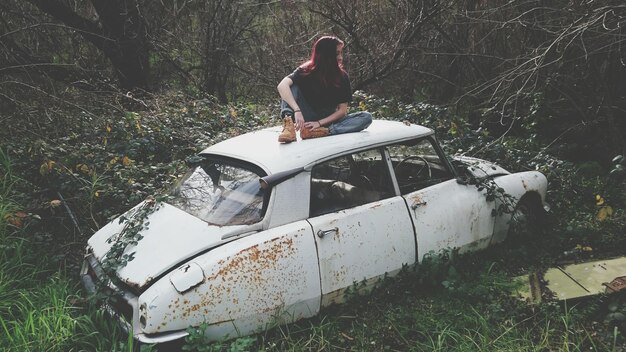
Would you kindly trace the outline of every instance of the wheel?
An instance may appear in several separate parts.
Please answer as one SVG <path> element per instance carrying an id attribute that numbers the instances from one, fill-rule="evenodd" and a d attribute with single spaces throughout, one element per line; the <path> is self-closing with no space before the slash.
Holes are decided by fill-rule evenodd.
<path id="1" fill-rule="evenodd" d="M 507 238 L 514 240 L 517 239 L 522 240 L 534 237 L 540 235 L 542 230 L 543 214 L 538 203 L 531 198 L 527 197 L 523 197 L 516 206 L 512 214 Z"/>

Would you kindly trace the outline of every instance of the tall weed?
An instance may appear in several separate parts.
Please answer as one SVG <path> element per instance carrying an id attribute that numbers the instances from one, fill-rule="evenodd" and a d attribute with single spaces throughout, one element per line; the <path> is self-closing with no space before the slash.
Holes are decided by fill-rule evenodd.
<path id="1" fill-rule="evenodd" d="M 123 338 L 121 332 L 93 309 L 82 310 L 77 304 L 78 291 L 75 283 L 67 279 L 63 272 L 54 267 L 45 248 L 38 247 L 30 241 L 30 223 L 35 220 L 22 211 L 19 205 L 14 201 L 13 188 L 20 180 L 13 173 L 12 164 L 6 152 L 0 150 L 0 350 L 20 352 L 27 351 L 70 351 L 74 350 L 107 351 L 115 350 L 114 342 Z M 108 331 L 108 336 L 98 335 L 96 331 Z M 118 349 L 132 351 L 132 345 L 129 349 Z"/>

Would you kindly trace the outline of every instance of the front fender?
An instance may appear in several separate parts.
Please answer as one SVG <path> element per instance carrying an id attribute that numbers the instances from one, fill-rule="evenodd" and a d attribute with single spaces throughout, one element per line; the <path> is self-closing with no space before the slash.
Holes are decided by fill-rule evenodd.
<path id="1" fill-rule="evenodd" d="M 147 336 L 183 330 L 191 326 L 199 326 L 203 323 L 208 324 L 205 333 L 210 340 L 219 340 L 228 337 L 244 336 L 265 329 L 269 325 L 286 323 L 313 316 L 319 311 L 321 290 L 317 257 L 312 230 L 306 222 L 302 221 L 265 231 L 233 241 L 197 257 L 150 287 L 139 299 L 139 305 L 144 321 L 141 331 Z"/>
<path id="2" fill-rule="evenodd" d="M 500 187 L 504 189 L 506 193 L 513 197 L 514 201 L 512 206 L 516 206 L 522 197 L 534 195 L 540 200 L 541 204 L 536 204 L 543 209 L 546 205 L 547 179 L 542 173 L 535 171 L 529 171 L 506 175 L 494 178 L 494 182 Z M 505 213 L 496 215 L 493 237 L 491 243 L 495 243 L 502 242 L 507 236 L 512 216 L 512 213 Z M 498 209 L 501 203 L 496 199 L 496 209 Z"/>

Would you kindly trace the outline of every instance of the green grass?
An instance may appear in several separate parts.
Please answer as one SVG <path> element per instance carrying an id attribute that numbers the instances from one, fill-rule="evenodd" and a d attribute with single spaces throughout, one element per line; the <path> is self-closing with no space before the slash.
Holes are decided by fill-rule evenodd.
<path id="1" fill-rule="evenodd" d="M 66 277 L 63 271 L 54 266 L 46 247 L 40 248 L 30 241 L 32 235 L 29 225 L 35 219 L 24 218 L 21 225 L 12 222 L 11 218 L 20 210 L 20 205 L 13 201 L 13 186 L 21 181 L 13 175 L 10 161 L 5 153 L 0 150 L 0 342 L 0 350 L 20 352 L 27 351 L 100 351 L 125 350 L 132 351 L 132 344 L 124 344 L 125 338 L 119 329 L 103 316 L 100 311 L 81 302 L 77 282 Z"/>
<path id="2" fill-rule="evenodd" d="M 622 351 L 625 345 L 623 335 L 626 325 L 616 326 L 605 321 L 608 300 L 613 299 L 623 303 L 620 311 L 625 312 L 624 297 L 594 297 L 571 306 L 548 299 L 537 305 L 531 305 L 510 295 L 516 284 L 510 281 L 511 272 L 519 269 L 519 265 L 529 266 L 546 254 L 539 253 L 524 260 L 517 258 L 514 265 L 508 265 L 513 252 L 504 245 L 489 250 L 466 256 L 456 257 L 449 261 L 434 261 L 414 272 L 409 271 L 397 278 L 385 281 L 370 294 L 355 297 L 347 304 L 329 309 L 319 318 L 285 327 L 278 327 L 259 338 L 259 348 L 269 351 L 335 350 L 366 351 L 599 351 Z M 548 248 L 544 243 L 555 239 L 547 237 L 515 255 Z"/>
<path id="3" fill-rule="evenodd" d="M 477 302 L 472 298 L 468 299 L 459 294 L 442 291 L 435 292 L 403 291 L 409 297 L 404 302 L 396 300 L 395 294 L 390 295 L 378 292 L 332 310 L 341 312 L 327 314 L 321 318 L 289 326 L 279 327 L 259 338 L 259 349 L 269 351 L 339 350 L 362 351 L 523 351 L 612 351 L 611 345 L 592 337 L 581 320 L 577 309 L 550 305 L 530 308 L 524 304 L 503 296 L 498 298 L 504 303 Z M 395 290 L 402 289 L 407 283 L 399 282 L 386 288 Z"/>

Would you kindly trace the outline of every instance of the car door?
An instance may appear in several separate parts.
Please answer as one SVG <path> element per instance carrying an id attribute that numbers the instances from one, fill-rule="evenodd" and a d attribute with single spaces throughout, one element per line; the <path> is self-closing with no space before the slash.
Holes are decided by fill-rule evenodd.
<path id="1" fill-rule="evenodd" d="M 419 261 L 429 252 L 437 253 L 447 248 L 459 248 L 461 252 L 486 247 L 493 233 L 494 219 L 492 212 L 495 207 L 494 202 L 488 202 L 485 195 L 473 185 L 464 185 L 457 183 L 449 165 L 444 158 L 434 139 L 422 138 L 392 145 L 387 147 L 393 166 L 393 173 L 403 198 L 406 200 L 406 204 L 414 224 L 417 244 L 417 257 Z"/>
<path id="2" fill-rule="evenodd" d="M 309 222 L 313 230 L 318 251 L 322 296 L 322 306 L 343 300 L 345 289 L 356 284 L 360 288 L 368 287 L 386 274 L 394 275 L 406 264 L 414 264 L 416 251 L 412 224 L 403 198 L 396 195 L 396 189 L 392 183 L 389 168 L 389 161 L 381 148 L 347 155 L 324 162 L 313 167 L 311 171 L 311 194 Z"/>

